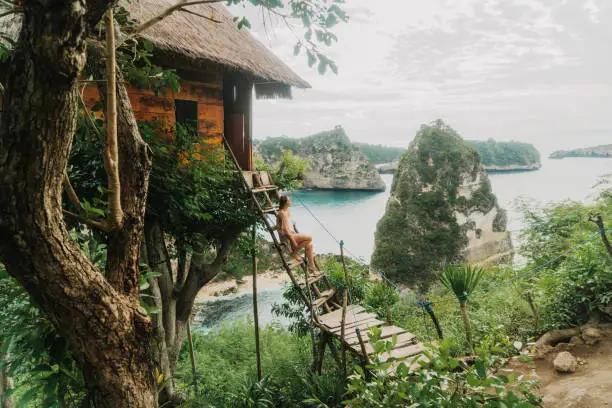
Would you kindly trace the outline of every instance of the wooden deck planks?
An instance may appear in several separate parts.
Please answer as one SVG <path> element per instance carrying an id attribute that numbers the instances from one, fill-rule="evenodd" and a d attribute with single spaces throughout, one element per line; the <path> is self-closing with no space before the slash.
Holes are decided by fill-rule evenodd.
<path id="1" fill-rule="evenodd" d="M 401 328 L 394 326 L 386 326 L 380 328 L 382 332 L 381 335 L 381 340 L 390 341 L 394 334 L 398 336 L 398 344 L 399 342 L 400 336 L 407 335 L 412 339 L 416 337 L 412 333 L 408 333 Z M 355 332 L 353 331 L 349 336 L 347 335 L 345 339 L 346 343 L 350 345 L 358 344 L 359 341 Z M 362 337 L 366 340 L 369 339 L 369 334 L 372 330 L 367 330 L 362 333 Z"/>
<path id="2" fill-rule="evenodd" d="M 326 324 L 336 320 L 340 321 L 342 314 L 342 309 L 339 309 L 332 312 L 324 314 L 319 316 L 319 322 Z M 347 307 L 347 316 L 360 313 L 366 311 L 363 307 L 359 305 L 351 305 Z"/>
<path id="3" fill-rule="evenodd" d="M 345 327 L 349 327 L 350 325 L 354 325 L 357 323 L 376 318 L 376 315 L 372 313 L 360 313 L 355 315 L 351 314 L 346 314 Z M 341 320 L 341 316 L 336 320 L 329 321 L 326 323 L 324 323 L 327 328 L 331 330 L 340 330 L 342 324 Z"/>
<path id="4" fill-rule="evenodd" d="M 354 332 L 358 328 L 360 331 L 368 329 L 372 327 L 376 327 L 381 326 L 387 324 L 384 322 L 379 320 L 375 318 L 369 318 L 365 320 L 360 321 L 345 325 L 345 332 L 348 334 L 349 330 Z M 341 332 L 341 328 L 340 326 L 329 330 L 332 334 L 339 336 Z M 368 340 L 365 337 L 364 340 Z"/>
<path id="5" fill-rule="evenodd" d="M 393 357 L 398 357 L 392 353 L 401 354 L 399 350 L 407 349 L 409 346 L 414 345 L 416 338 L 412 333 L 404 333 L 397 336 L 397 342 L 393 349 L 391 353 Z M 373 346 L 364 338 L 366 352 L 368 355 L 374 352 Z M 361 348 L 359 342 L 350 346 L 356 353 L 361 354 Z M 419 351 L 414 354 L 418 354 Z"/>

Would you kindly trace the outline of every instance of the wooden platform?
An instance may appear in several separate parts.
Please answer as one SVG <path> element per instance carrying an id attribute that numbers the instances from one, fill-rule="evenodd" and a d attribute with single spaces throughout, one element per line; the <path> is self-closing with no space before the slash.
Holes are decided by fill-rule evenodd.
<path id="1" fill-rule="evenodd" d="M 424 349 L 423 345 L 418 342 L 415 335 L 406 331 L 402 328 L 390 325 L 378 319 L 374 314 L 366 312 L 362 306 L 358 305 L 351 305 L 347 307 L 345 326 L 345 335 L 344 342 L 352 352 L 364 356 L 357 333 L 358 328 L 365 345 L 366 356 L 374 353 L 374 348 L 369 342 L 369 336 L 372 328 L 376 327 L 381 330 L 381 339 L 391 341 L 393 335 L 397 335 L 397 342 L 390 353 L 382 358 L 405 358 L 415 356 L 421 353 Z M 319 316 L 318 317 L 316 324 L 320 329 L 339 339 L 341 338 L 342 321 L 342 308 Z"/>

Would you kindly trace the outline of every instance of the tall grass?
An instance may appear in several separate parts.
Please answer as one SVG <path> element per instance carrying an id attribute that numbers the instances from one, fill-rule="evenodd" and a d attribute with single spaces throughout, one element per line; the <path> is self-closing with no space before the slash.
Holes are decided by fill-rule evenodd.
<path id="1" fill-rule="evenodd" d="M 199 393 L 187 403 L 185 407 L 295 407 L 322 406 L 337 407 L 342 399 L 345 386 L 345 382 L 336 370 L 335 362 L 328 357 L 324 362 L 323 376 L 319 377 L 311 375 L 312 353 L 312 345 L 310 337 L 300 337 L 282 328 L 269 326 L 261 331 L 262 369 L 265 378 L 259 385 L 257 382 L 255 348 L 253 327 L 248 323 L 237 322 L 231 325 L 227 325 L 215 332 L 194 335 L 194 343 Z M 191 395 L 192 374 L 189 358 L 185 349 L 180 358 L 175 380 L 180 390 Z"/>

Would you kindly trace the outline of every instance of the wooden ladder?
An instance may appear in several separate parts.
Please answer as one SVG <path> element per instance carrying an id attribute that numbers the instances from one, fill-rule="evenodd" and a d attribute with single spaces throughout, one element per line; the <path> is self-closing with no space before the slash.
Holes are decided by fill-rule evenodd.
<path id="1" fill-rule="evenodd" d="M 321 372 L 324 351 L 327 344 L 335 355 L 332 338 L 337 338 L 349 350 L 362 358 L 365 364 L 369 361 L 369 357 L 375 350 L 369 343 L 368 334 L 375 326 L 381 330 L 381 338 L 386 339 L 396 336 L 397 343 L 383 358 L 404 358 L 423 355 L 424 346 L 418 342 L 415 335 L 378 319 L 374 314 L 366 312 L 363 307 L 355 304 L 345 304 L 344 308 L 333 300 L 335 293 L 331 283 L 325 273 L 313 274 L 308 271 L 305 261 L 301 266 L 297 260 L 285 258 L 285 251 L 291 252 L 291 245 L 287 240 L 283 241 L 277 236 L 276 225 L 270 222 L 269 215 L 277 217 L 279 208 L 273 203 L 280 198 L 279 189 L 273 182 L 268 172 L 242 171 L 228 143 L 224 137 L 224 143 L 237 170 L 241 172 L 243 184 L 272 239 L 275 248 L 288 275 L 310 313 L 313 326 L 319 328 L 322 334 L 319 346 L 319 354 L 317 372 Z M 296 273 L 303 273 L 305 280 L 301 284 L 296 278 Z M 388 370 L 395 371 L 396 362 Z M 318 286 L 323 283 L 327 287 L 323 290 Z M 418 363 L 414 363 L 413 367 L 418 367 Z M 324 313 L 318 313 L 322 309 Z M 318 269 L 318 265 L 313 265 Z"/>
<path id="2" fill-rule="evenodd" d="M 241 172 L 243 185 L 254 204 L 264 224 L 272 239 L 275 248 L 281 260 L 283 266 L 293 284 L 297 288 L 301 298 L 309 310 L 313 323 L 317 324 L 320 308 L 327 313 L 342 307 L 332 300 L 335 292 L 325 273 L 313 274 L 307 270 L 306 259 L 302 265 L 295 259 L 286 260 L 285 251 L 291 252 L 291 245 L 287 240 L 283 241 L 277 234 L 276 227 L 276 220 L 279 208 L 274 202 L 280 198 L 279 187 L 273 184 L 270 174 L 264 171 L 245 171 L 241 170 L 234 154 L 224 137 L 224 142 L 236 169 Z M 298 282 L 296 278 L 296 272 L 304 275 L 303 283 Z M 323 290 L 318 286 L 323 283 L 327 287 Z M 270 222 L 270 216 L 275 216 L 274 223 Z"/>

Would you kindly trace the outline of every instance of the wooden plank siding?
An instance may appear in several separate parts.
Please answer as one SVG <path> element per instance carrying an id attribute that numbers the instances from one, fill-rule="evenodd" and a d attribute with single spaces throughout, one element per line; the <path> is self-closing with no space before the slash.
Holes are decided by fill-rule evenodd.
<path id="1" fill-rule="evenodd" d="M 222 73 L 210 76 L 210 82 L 182 80 L 180 91 L 176 92 L 169 90 L 161 91 L 157 95 L 151 90 L 128 87 L 128 94 L 137 120 L 142 122 L 151 121 L 159 121 L 165 123 L 171 128 L 175 125 L 175 99 L 196 101 L 198 105 L 198 130 L 202 137 L 203 141 L 214 146 L 222 146 L 222 139 L 224 131 L 224 116 L 223 83 Z M 99 100 L 98 90 L 94 85 L 84 89 L 83 96 L 86 105 L 91 109 Z"/>

